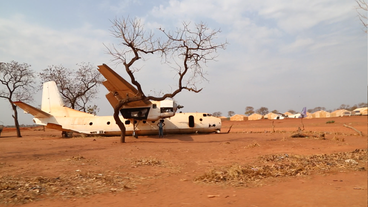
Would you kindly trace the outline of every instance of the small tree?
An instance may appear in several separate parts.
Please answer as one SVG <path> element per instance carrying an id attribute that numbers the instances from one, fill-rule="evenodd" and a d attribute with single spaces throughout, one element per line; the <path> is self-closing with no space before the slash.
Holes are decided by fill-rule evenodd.
<path id="1" fill-rule="evenodd" d="M 365 102 L 363 102 L 356 105 L 358 106 L 356 107 L 361 108 L 368 107 L 368 104 Z"/>
<path id="2" fill-rule="evenodd" d="M 212 115 L 216 117 L 221 117 L 222 113 L 223 112 L 214 112 Z"/>
<path id="3" fill-rule="evenodd" d="M 245 115 L 249 116 L 254 113 L 254 108 L 251 106 L 247 106 L 245 109 Z"/>
<path id="4" fill-rule="evenodd" d="M 235 113 L 234 111 L 228 111 L 228 117 L 232 117 Z"/>
<path id="5" fill-rule="evenodd" d="M 89 63 L 82 63 L 76 65 L 80 67 L 75 71 L 65 67 L 61 65 L 57 66 L 52 65 L 42 71 L 39 75 L 43 83 L 44 82 L 51 81 L 55 81 L 60 91 L 60 93 L 64 102 L 68 107 L 88 113 L 95 114 L 98 110 L 97 105 L 88 105 L 96 96 L 98 92 L 97 86 L 103 81 L 102 76 L 97 70 L 95 66 L 93 66 Z"/>
<path id="6" fill-rule="evenodd" d="M 291 113 L 293 114 L 295 114 L 298 113 L 294 110 L 291 109 L 287 111 Z"/>
<path id="7" fill-rule="evenodd" d="M 281 113 L 277 110 L 274 110 L 270 112 L 277 114 L 279 114 Z"/>
<path id="8" fill-rule="evenodd" d="M 168 32 L 163 29 L 159 29 L 162 38 L 156 38 L 152 32 L 148 33 L 144 31 L 143 26 L 139 19 L 125 18 L 112 20 L 113 26 L 112 35 L 121 41 L 122 50 L 120 50 L 115 47 L 107 48 L 110 54 L 113 56 L 114 60 L 123 64 L 132 84 L 137 87 L 138 93 L 135 97 L 126 97 L 124 93 L 120 96 L 115 96 L 119 102 L 114 108 L 114 118 L 121 131 L 121 142 L 125 143 L 125 135 L 126 129 L 119 117 L 119 109 L 130 102 L 141 100 L 152 100 L 159 101 L 174 97 L 183 90 L 199 93 L 202 89 L 198 89 L 196 84 L 200 80 L 205 80 L 202 64 L 206 64 L 208 61 L 215 60 L 217 49 L 225 49 L 226 43 L 217 44 L 213 41 L 221 30 L 212 30 L 202 23 L 196 24 L 194 28 L 189 24 L 183 23 L 182 27 L 173 32 Z M 145 56 L 151 54 L 159 54 L 163 62 L 169 64 L 168 58 L 172 59 L 175 64 L 170 66 L 177 72 L 178 81 L 176 89 L 171 93 L 167 93 L 160 96 L 146 96 L 139 81 L 134 77 L 134 72 L 137 72 L 133 65 Z"/>
<path id="9" fill-rule="evenodd" d="M 256 113 L 263 115 L 265 115 L 269 113 L 268 108 L 266 107 L 262 107 L 258 109 L 257 108 Z"/>
<path id="10" fill-rule="evenodd" d="M 31 66 L 26 63 L 20 64 L 16 61 L 12 61 L 8 63 L 0 63 L 0 83 L 6 88 L 0 90 L 0 97 L 8 100 L 11 105 L 13 112 L 13 117 L 15 125 L 17 132 L 17 137 L 21 137 L 20 128 L 18 119 L 17 106 L 12 101 L 18 101 L 29 102 L 33 100 L 33 95 L 35 91 L 34 84 L 35 84 L 34 73 L 30 68 Z"/>
<path id="11" fill-rule="evenodd" d="M 337 109 L 344 109 L 348 110 L 350 107 L 350 106 L 345 104 L 341 104 L 339 108 Z"/>

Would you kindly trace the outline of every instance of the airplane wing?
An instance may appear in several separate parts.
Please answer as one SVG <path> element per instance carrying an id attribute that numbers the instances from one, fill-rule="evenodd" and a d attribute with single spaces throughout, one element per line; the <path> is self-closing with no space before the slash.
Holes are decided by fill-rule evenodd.
<path id="1" fill-rule="evenodd" d="M 13 102 L 13 103 L 21 108 L 27 113 L 31 114 L 36 118 L 45 118 L 52 117 L 52 115 L 45 112 L 39 109 L 27 104 L 20 101 L 15 101 L 17 102 Z"/>
<path id="2" fill-rule="evenodd" d="M 107 89 L 110 92 L 105 96 L 113 107 L 117 106 L 118 100 L 119 95 L 121 97 L 119 98 L 124 98 L 128 96 L 132 98 L 138 96 L 139 94 L 138 90 L 133 86 L 105 64 L 98 66 L 99 67 L 99 71 L 106 79 L 107 80 L 103 82 L 103 84 Z M 129 107 L 146 107 L 151 104 L 151 102 L 146 100 L 139 100 L 141 101 L 136 101 L 128 103 L 126 106 Z"/>

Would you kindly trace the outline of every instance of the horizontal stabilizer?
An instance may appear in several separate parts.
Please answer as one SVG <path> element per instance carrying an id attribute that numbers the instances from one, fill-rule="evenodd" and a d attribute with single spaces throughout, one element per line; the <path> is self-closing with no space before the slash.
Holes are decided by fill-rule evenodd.
<path id="1" fill-rule="evenodd" d="M 51 117 L 53 116 L 39 109 L 27 104 L 20 101 L 15 101 L 17 102 L 13 102 L 13 103 L 21 108 L 27 113 L 31 114 L 36 118 L 46 118 Z"/>

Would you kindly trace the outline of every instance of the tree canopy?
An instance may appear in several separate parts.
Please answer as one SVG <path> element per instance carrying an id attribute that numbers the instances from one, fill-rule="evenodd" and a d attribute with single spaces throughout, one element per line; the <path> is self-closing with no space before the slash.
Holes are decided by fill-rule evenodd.
<path id="1" fill-rule="evenodd" d="M 203 23 L 192 25 L 184 22 L 181 27 L 174 32 L 168 31 L 162 28 L 158 28 L 159 36 L 155 36 L 152 31 L 146 31 L 140 19 L 123 18 L 118 20 L 118 18 L 112 21 L 113 26 L 112 33 L 120 42 L 118 49 L 115 45 L 106 48 L 112 56 L 113 60 L 123 64 L 126 73 L 129 75 L 130 81 L 138 90 L 138 96 L 133 98 L 127 97 L 123 98 L 116 96 L 119 103 L 114 107 L 114 118 L 122 133 L 121 141 L 125 143 L 125 127 L 118 116 L 120 107 L 130 102 L 140 100 L 152 100 L 159 101 L 174 97 L 183 90 L 191 91 L 197 93 L 203 90 L 196 87 L 199 80 L 205 79 L 203 65 L 210 61 L 215 59 L 217 50 L 224 49 L 227 43 L 217 43 L 214 41 L 220 30 L 213 30 Z M 175 70 L 177 74 L 177 84 L 174 90 L 161 96 L 147 96 L 144 92 L 141 84 L 136 78 L 134 73 L 139 71 L 134 66 L 137 62 L 147 55 L 152 55 L 157 53 L 161 58 L 162 62 L 166 64 L 170 64 L 170 68 Z"/>
<path id="2" fill-rule="evenodd" d="M 35 78 L 34 73 L 31 69 L 31 65 L 25 63 L 21 64 L 15 61 L 12 61 L 8 63 L 0 62 L 0 83 L 4 86 L 0 90 L 0 97 L 8 100 L 12 108 L 13 112 L 13 117 L 17 131 L 17 136 L 21 138 L 19 123 L 18 119 L 17 106 L 12 102 L 17 101 L 29 102 L 32 101 L 35 90 L 34 83 L 35 85 Z"/>
<path id="3" fill-rule="evenodd" d="M 89 63 L 76 64 L 79 68 L 75 70 L 65 67 L 61 65 L 57 66 L 53 65 L 48 67 L 42 71 L 39 75 L 43 83 L 49 81 L 55 81 L 59 89 L 62 96 L 64 102 L 68 107 L 85 112 L 94 114 L 98 111 L 98 107 L 95 105 L 90 105 L 92 100 L 95 98 L 98 91 L 97 86 L 103 81 L 101 74 L 97 71 L 97 67 L 94 66 Z"/>

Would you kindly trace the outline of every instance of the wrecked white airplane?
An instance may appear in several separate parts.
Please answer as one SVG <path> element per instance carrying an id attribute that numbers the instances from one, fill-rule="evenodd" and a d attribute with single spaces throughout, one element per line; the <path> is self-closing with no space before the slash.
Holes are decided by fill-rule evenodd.
<path id="1" fill-rule="evenodd" d="M 221 129 L 221 119 L 212 116 L 206 113 L 175 113 L 176 109 L 176 104 L 170 100 L 166 100 L 159 102 L 142 103 L 145 105 L 143 106 L 139 103 L 133 103 L 120 111 L 124 117 L 120 117 L 126 127 L 126 135 L 132 135 L 135 131 L 135 135 L 153 135 L 158 134 L 158 128 L 157 124 L 160 119 L 164 119 L 164 134 L 177 133 L 210 133 L 215 132 L 219 133 Z M 113 116 L 97 116 L 65 107 L 55 82 L 51 81 L 43 84 L 42 103 L 41 110 L 25 103 L 19 101 L 13 102 L 27 113 L 34 115 L 33 121 L 37 124 L 45 126 L 48 128 L 59 130 L 63 132 L 62 135 L 66 137 L 71 136 L 72 132 L 90 135 L 120 135 L 121 131 L 115 123 Z M 111 80 L 108 83 L 115 83 L 122 87 L 129 88 Z"/>

